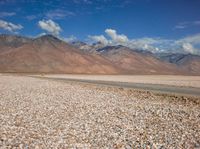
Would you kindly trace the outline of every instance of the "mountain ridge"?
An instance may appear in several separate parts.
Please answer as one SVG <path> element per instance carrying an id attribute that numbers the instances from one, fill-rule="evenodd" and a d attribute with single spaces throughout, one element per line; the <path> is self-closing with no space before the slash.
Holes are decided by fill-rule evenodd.
<path id="1" fill-rule="evenodd" d="M 183 64 L 174 63 L 168 60 L 168 61 L 161 56 L 156 55 L 150 52 L 142 51 L 135 49 L 131 49 L 127 47 L 119 45 L 117 46 L 106 46 L 100 43 L 89 45 L 83 42 L 68 43 L 52 35 L 46 35 L 35 38 L 28 38 L 21 36 L 4 35 L 0 35 L 0 72 L 9 72 L 52 73 L 70 73 L 93 74 L 184 74 L 188 75 L 189 74 L 196 75 L 200 74 L 200 71 L 198 67 L 200 62 L 200 58 L 198 57 L 195 59 L 190 58 L 186 59 Z M 195 65 L 194 67 L 191 65 Z"/>

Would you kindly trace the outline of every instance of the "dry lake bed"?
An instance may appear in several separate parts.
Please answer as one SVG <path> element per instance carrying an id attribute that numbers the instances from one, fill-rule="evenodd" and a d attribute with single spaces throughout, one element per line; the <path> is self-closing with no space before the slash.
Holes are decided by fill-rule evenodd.
<path id="1" fill-rule="evenodd" d="M 103 81 L 108 81 L 123 82 L 134 83 L 153 84 L 157 84 L 168 85 L 186 87 L 195 87 L 200 88 L 200 76 L 188 76 L 170 75 L 79 75 L 70 74 L 66 75 L 43 75 L 43 77 L 54 78 L 73 79 L 84 80 Z"/>
<path id="2" fill-rule="evenodd" d="M 55 80 L 58 78 L 69 79 L 124 82 L 134 83 L 170 85 L 179 88 L 178 86 L 198 89 L 200 86 L 200 77 L 174 76 L 109 76 L 75 75 L 55 75 L 41 76 L 37 78 L 29 76 L 12 75 L 2 74 L 0 77 L 0 148 L 49 148 L 123 148 L 129 149 L 134 148 L 192 148 L 200 148 L 200 96 L 189 96 L 168 94 L 123 87 L 102 86 L 99 84 L 95 85 L 77 81 L 69 81 Z M 46 79 L 48 78 L 56 78 L 54 79 Z"/>

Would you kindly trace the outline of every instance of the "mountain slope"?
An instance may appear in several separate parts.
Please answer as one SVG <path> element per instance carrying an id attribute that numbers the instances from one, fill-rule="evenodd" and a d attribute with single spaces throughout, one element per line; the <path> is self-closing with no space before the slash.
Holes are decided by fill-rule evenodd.
<path id="1" fill-rule="evenodd" d="M 91 45 L 85 43 L 80 41 L 75 41 L 71 43 L 70 44 L 76 48 L 77 48 L 86 53 L 90 53 L 97 54 L 97 50 L 106 46 L 100 42 L 95 43 Z"/>
<path id="2" fill-rule="evenodd" d="M 180 68 L 193 75 L 200 75 L 200 56 L 196 55 L 188 54 L 178 54 L 180 53 L 174 54 L 170 54 L 164 53 L 166 54 L 161 54 L 157 55 L 161 60 L 171 63 L 178 65 Z"/>
<path id="3" fill-rule="evenodd" d="M 12 50 L 13 49 L 21 46 L 26 43 L 30 42 L 32 40 L 29 38 L 24 37 L 20 36 L 14 35 L 1 34 L 0 37 L 0 53 L 8 50 Z"/>
<path id="4" fill-rule="evenodd" d="M 119 73 L 119 70 L 114 66 L 107 60 L 98 55 L 88 54 L 84 53 L 79 50 L 56 38 L 50 35 L 46 35 L 35 39 L 19 47 L 15 48 L 11 50 L 5 51 L 0 54 L 0 72 L 25 72 L 38 73 L 42 72 L 47 73 L 89 73 L 108 74 Z"/>
<path id="5" fill-rule="evenodd" d="M 119 66 L 124 69 L 127 73 L 140 74 L 180 74 L 185 73 L 179 69 L 176 65 L 167 63 L 168 62 L 164 62 L 156 58 L 151 54 L 147 53 L 140 53 L 139 51 L 135 51 L 126 47 L 122 46 L 108 46 L 101 49 L 96 50 L 101 53 L 101 55 L 105 57 L 110 60 L 118 66 Z"/>
<path id="6" fill-rule="evenodd" d="M 24 37 L 20 36 L 14 35 L 1 34 L 0 37 L 0 47 L 3 46 L 15 47 L 15 48 L 20 46 L 26 43 L 31 41 L 31 39 L 29 38 Z"/>

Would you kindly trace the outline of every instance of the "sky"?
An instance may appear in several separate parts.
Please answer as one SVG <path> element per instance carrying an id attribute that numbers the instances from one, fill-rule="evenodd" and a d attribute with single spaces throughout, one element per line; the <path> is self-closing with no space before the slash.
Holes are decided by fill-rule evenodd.
<path id="1" fill-rule="evenodd" d="M 0 0 L 0 33 L 15 34 L 32 37 L 37 37 L 46 34 L 52 34 L 67 41 L 79 40 L 87 42 L 101 42 L 106 45 L 119 44 L 134 48 L 143 49 L 151 51 L 177 51 L 189 53 L 200 54 L 200 0 Z"/>

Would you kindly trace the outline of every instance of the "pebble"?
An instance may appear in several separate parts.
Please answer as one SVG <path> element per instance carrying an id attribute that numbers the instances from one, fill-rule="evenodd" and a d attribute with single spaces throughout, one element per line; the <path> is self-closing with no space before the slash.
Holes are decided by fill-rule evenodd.
<path id="1" fill-rule="evenodd" d="M 23 76 L 9 76 L 1 75 L 0 80 L 0 148 L 18 148 L 22 149 L 37 148 L 92 148 L 108 148 L 115 149 L 148 148 L 198 148 L 200 143 L 199 141 L 200 135 L 200 99 L 194 99 L 187 97 L 176 97 L 164 95 L 158 95 L 153 93 L 127 89 L 121 89 L 102 87 L 91 85 L 85 85 L 77 83 L 68 83 L 39 79 Z"/>

